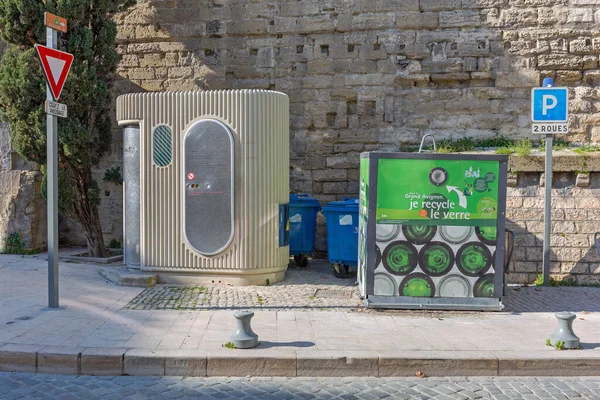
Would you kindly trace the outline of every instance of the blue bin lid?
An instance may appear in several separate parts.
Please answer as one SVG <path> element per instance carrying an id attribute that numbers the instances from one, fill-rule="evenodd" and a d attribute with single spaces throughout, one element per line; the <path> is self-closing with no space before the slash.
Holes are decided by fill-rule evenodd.
<path id="1" fill-rule="evenodd" d="M 290 205 L 296 207 L 301 207 L 320 208 L 320 203 L 315 198 L 311 198 L 306 194 L 290 194 Z"/>
<path id="2" fill-rule="evenodd" d="M 359 206 L 359 199 L 346 199 L 342 201 L 335 201 L 327 203 L 322 209 L 324 213 L 333 211 L 346 212 L 358 212 Z"/>

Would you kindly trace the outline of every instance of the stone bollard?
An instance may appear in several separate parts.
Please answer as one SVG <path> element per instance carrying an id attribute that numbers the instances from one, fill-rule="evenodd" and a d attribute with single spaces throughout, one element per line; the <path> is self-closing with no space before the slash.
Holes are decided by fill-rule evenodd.
<path id="1" fill-rule="evenodd" d="M 251 319 L 254 315 L 254 313 L 249 311 L 238 311 L 234 313 L 234 316 L 237 320 L 237 328 L 236 332 L 232 335 L 230 340 L 236 348 L 244 349 L 251 348 L 258 346 L 258 335 L 253 332 L 251 326 Z"/>
<path id="2" fill-rule="evenodd" d="M 575 349 L 579 348 L 580 344 L 580 340 L 575 334 L 572 327 L 573 321 L 576 317 L 575 313 L 565 312 L 558 312 L 554 314 L 558 321 L 558 328 L 550 337 L 550 339 L 552 346 L 556 346 L 557 341 L 560 341 L 564 343 L 564 349 Z"/>

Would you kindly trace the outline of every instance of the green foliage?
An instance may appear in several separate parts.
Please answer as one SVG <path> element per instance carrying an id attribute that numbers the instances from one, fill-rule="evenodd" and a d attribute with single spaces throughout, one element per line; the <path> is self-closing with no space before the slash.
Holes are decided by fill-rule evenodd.
<path id="1" fill-rule="evenodd" d="M 517 154 L 517 155 L 522 157 L 526 157 L 530 155 L 533 147 L 533 144 L 531 140 L 526 138 L 527 139 L 520 139 L 516 141 L 512 141 L 513 144 L 508 146 L 504 146 L 496 148 L 495 153 L 505 155 Z"/>
<path id="2" fill-rule="evenodd" d="M 123 181 L 123 178 L 120 171 L 120 167 L 118 165 L 117 167 L 106 169 L 105 173 L 104 178 L 103 178 L 105 182 L 112 183 L 116 185 L 122 185 Z"/>
<path id="3" fill-rule="evenodd" d="M 9 234 L 5 237 L 4 241 L 3 254 L 25 254 L 25 244 L 22 239 L 20 233 L 14 232 Z"/>
<path id="4" fill-rule="evenodd" d="M 584 286 L 588 285 L 578 285 L 575 279 L 571 278 L 557 279 L 550 277 L 550 286 L 555 287 L 565 287 Z M 542 274 L 538 274 L 538 275 L 532 285 L 538 286 L 542 286 L 544 283 L 544 279 Z"/>
<path id="5" fill-rule="evenodd" d="M 468 137 L 464 138 L 461 138 L 453 142 L 452 146 L 455 152 L 464 152 L 471 151 L 475 148 L 475 143 L 472 138 Z"/>
<path id="6" fill-rule="evenodd" d="M 559 340 L 557 340 L 554 346 L 557 350 L 562 350 L 566 349 L 564 347 L 564 342 Z"/>
<path id="7" fill-rule="evenodd" d="M 451 145 L 452 144 L 439 143 L 441 144 L 437 145 L 437 153 L 440 154 L 446 154 L 451 153 L 454 151 Z"/>
<path id="8" fill-rule="evenodd" d="M 120 249 L 122 245 L 121 242 L 116 239 L 112 238 L 114 239 L 111 239 L 108 245 L 109 248 L 114 249 Z"/>
<path id="9" fill-rule="evenodd" d="M 545 343 L 547 347 L 548 346 L 552 346 L 551 341 L 549 338 L 547 338 Z"/>
<path id="10" fill-rule="evenodd" d="M 9 46 L 0 64 L 0 118 L 10 123 L 13 147 L 24 159 L 45 165 L 46 161 L 46 120 L 43 108 L 46 84 L 33 44 L 45 42 L 44 11 L 49 11 L 68 19 L 69 29 L 67 33 L 60 33 L 58 43 L 60 48 L 74 55 L 74 60 L 60 100 L 69 107 L 69 118 L 61 119 L 58 126 L 59 194 L 59 206 L 79 219 L 83 226 L 89 243 L 95 243 L 96 248 L 88 248 L 89 252 L 96 257 L 104 249 L 97 208 L 100 201 L 99 187 L 92 177 L 92 168 L 110 148 L 111 138 L 111 88 L 118 59 L 116 48 L 116 24 L 111 18 L 118 12 L 134 4 L 133 0 L 99 0 L 65 1 L 3 0 L 0 4 L 0 36 Z"/>
<path id="11" fill-rule="evenodd" d="M 223 343 L 223 347 L 231 349 L 235 349 L 235 345 L 231 342 L 228 342 L 224 344 Z"/>
<path id="12" fill-rule="evenodd" d="M 552 147 L 553 151 L 557 151 L 562 150 L 571 149 L 572 147 L 571 143 L 559 138 L 555 136 L 553 139 L 553 142 Z M 540 142 L 540 146 L 539 147 L 540 151 L 545 151 L 546 140 L 541 138 Z"/>
<path id="13" fill-rule="evenodd" d="M 494 152 L 497 154 L 506 155 L 510 155 L 515 153 L 515 150 L 513 146 L 509 147 L 503 147 L 497 148 Z"/>
<path id="14" fill-rule="evenodd" d="M 587 144 L 589 145 L 584 145 L 573 149 L 574 152 L 581 154 L 589 152 L 595 152 L 600 151 L 600 146 L 592 145 Z"/>
<path id="15" fill-rule="evenodd" d="M 515 146 L 515 151 L 517 155 L 522 157 L 526 157 L 530 155 L 532 150 L 532 142 L 531 140 L 526 138 L 527 139 L 522 139 L 518 141 L 517 142 Z"/>
<path id="16" fill-rule="evenodd" d="M 477 142 L 477 147 L 486 148 L 513 147 L 515 144 L 515 140 L 510 138 L 502 137 L 497 137 L 493 138 L 483 139 Z"/>

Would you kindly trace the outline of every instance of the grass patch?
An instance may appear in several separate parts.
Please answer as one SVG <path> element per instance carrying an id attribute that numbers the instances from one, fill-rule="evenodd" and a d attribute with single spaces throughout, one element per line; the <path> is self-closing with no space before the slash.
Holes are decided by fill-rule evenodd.
<path id="1" fill-rule="evenodd" d="M 529 139 L 520 139 L 515 145 L 515 151 L 518 156 L 525 157 L 529 156 L 531 153 L 533 145 L 532 141 Z"/>
<path id="2" fill-rule="evenodd" d="M 550 276 L 550 286 L 555 287 L 600 287 L 600 283 L 578 284 L 574 278 L 556 279 Z M 534 286 L 543 286 L 543 274 L 539 274 L 533 283 Z"/>
<path id="3" fill-rule="evenodd" d="M 226 348 L 233 349 L 235 349 L 235 345 L 232 342 L 228 342 L 222 345 L 222 346 Z"/>
<path id="4" fill-rule="evenodd" d="M 583 154 L 589 152 L 595 152 L 600 151 L 600 146 L 592 145 L 584 145 L 573 149 L 573 151 L 579 154 Z"/>
<path id="5" fill-rule="evenodd" d="M 459 139 L 452 143 L 452 146 L 455 152 L 463 152 L 472 151 L 475 147 L 475 143 L 473 139 L 469 137 L 465 137 L 467 138 L 463 138 Z"/>
<path id="6" fill-rule="evenodd" d="M 512 147 L 500 147 L 495 150 L 495 154 L 508 155 L 514 154 L 515 152 L 514 147 L 510 146 Z"/>

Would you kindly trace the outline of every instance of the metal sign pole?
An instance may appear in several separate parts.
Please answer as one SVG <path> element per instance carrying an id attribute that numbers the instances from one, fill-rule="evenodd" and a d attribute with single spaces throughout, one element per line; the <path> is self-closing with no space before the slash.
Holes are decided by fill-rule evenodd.
<path id="1" fill-rule="evenodd" d="M 550 255 L 551 251 L 550 247 L 551 225 L 552 199 L 552 158 L 553 134 L 547 134 L 545 140 L 546 153 L 545 158 L 545 187 L 544 220 L 543 262 L 543 286 L 550 286 Z M 552 79 L 545 78 L 542 87 L 553 87 L 553 83 Z"/>
<path id="2" fill-rule="evenodd" d="M 47 113 L 47 225 L 48 247 L 48 300 L 49 308 L 59 308 L 59 302 L 58 252 L 58 179 L 57 174 L 58 164 L 57 160 L 58 156 L 57 151 L 58 145 L 57 134 L 57 117 Z M 46 31 L 46 45 L 53 49 L 57 49 L 57 32 L 47 26 Z M 47 82 L 47 100 L 51 102 L 54 100 L 49 86 Z"/>
<path id="3" fill-rule="evenodd" d="M 545 178 L 545 199 L 544 222 L 543 260 L 543 286 L 549 286 L 550 282 L 550 246 L 551 224 L 552 200 L 552 157 L 553 135 L 549 133 L 546 137 Z"/>

